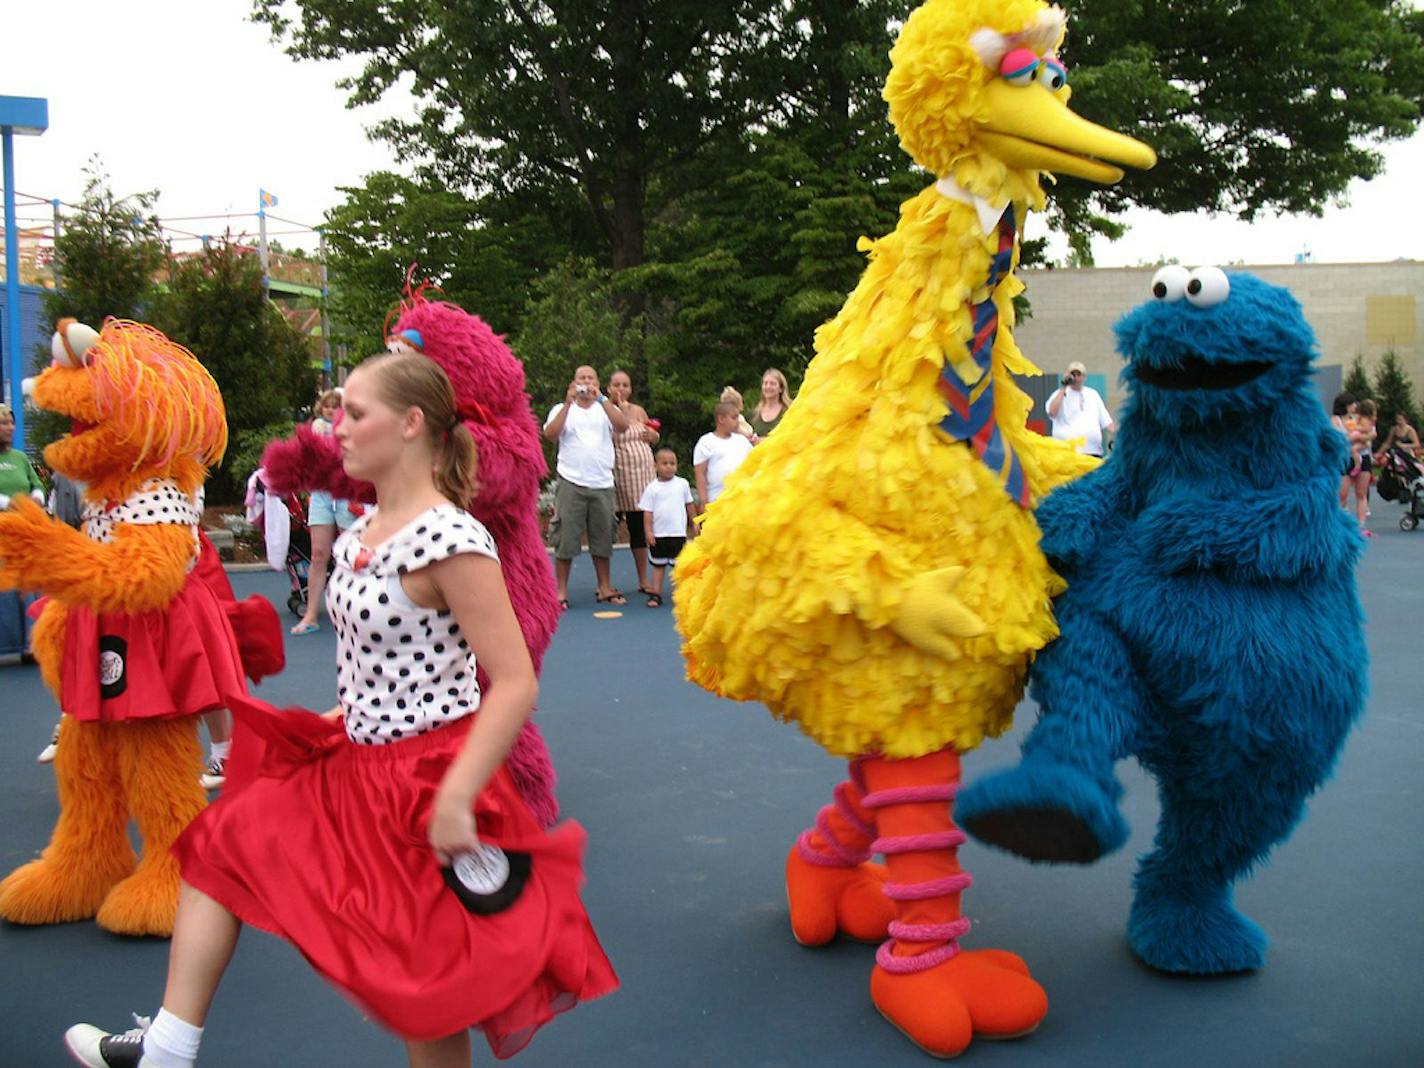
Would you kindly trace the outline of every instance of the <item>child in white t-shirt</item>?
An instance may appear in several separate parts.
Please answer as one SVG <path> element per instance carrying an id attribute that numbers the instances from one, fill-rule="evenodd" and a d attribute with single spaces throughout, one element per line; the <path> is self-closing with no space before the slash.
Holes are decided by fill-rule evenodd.
<path id="1" fill-rule="evenodd" d="M 698 495 L 705 509 L 722 493 L 727 476 L 751 453 L 752 443 L 737 431 L 740 409 L 731 402 L 721 402 L 715 406 L 715 430 L 703 435 L 696 444 L 693 459 Z"/>
<path id="2" fill-rule="evenodd" d="M 689 483 L 677 475 L 678 458 L 672 449 L 659 449 L 655 456 L 656 479 L 646 487 L 638 503 L 638 508 L 643 514 L 647 542 L 650 547 L 648 560 L 652 566 L 651 589 L 646 604 L 650 608 L 661 607 L 663 599 L 661 593 L 665 569 L 673 566 L 689 536 L 695 536 L 695 507 Z"/>

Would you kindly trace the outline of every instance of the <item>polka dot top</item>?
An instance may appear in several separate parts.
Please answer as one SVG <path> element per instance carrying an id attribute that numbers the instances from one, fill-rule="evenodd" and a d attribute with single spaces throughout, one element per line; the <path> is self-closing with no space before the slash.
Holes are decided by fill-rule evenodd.
<path id="1" fill-rule="evenodd" d="M 451 611 L 424 608 L 411 601 L 401 585 L 400 576 L 450 556 L 471 552 L 499 559 L 493 539 L 482 524 L 452 504 L 427 509 L 373 550 L 362 545 L 362 536 L 377 509 L 371 508 L 337 539 L 333 549 L 335 568 L 327 586 L 326 605 L 338 637 L 338 694 L 348 737 L 357 744 L 384 744 L 423 734 L 476 711 L 480 700 L 475 659 Z"/>
<path id="2" fill-rule="evenodd" d="M 172 524 L 191 527 L 196 548 L 198 544 L 198 534 L 201 523 L 201 489 L 197 497 L 185 493 L 173 479 L 154 478 L 146 481 L 123 502 L 86 502 L 82 516 L 83 529 L 87 536 L 102 543 L 112 543 L 117 526 L 121 524 L 142 525 Z"/>

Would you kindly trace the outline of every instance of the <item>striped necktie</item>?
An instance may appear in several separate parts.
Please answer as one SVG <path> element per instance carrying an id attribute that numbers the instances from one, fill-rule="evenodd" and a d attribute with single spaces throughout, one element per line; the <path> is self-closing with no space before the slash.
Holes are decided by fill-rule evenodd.
<path id="1" fill-rule="evenodd" d="M 987 296 L 980 303 L 970 305 L 973 333 L 967 345 L 969 355 L 978 371 L 978 378 L 968 388 L 951 361 L 945 361 L 938 387 L 950 410 L 938 425 L 953 441 L 965 441 L 1004 485 L 1011 498 L 1022 507 L 1029 506 L 1029 492 L 1020 461 L 998 427 L 994 404 L 994 387 L 991 358 L 998 327 L 998 311 L 994 301 L 994 291 L 1011 270 L 1016 231 L 1013 204 L 1010 203 L 1001 217 L 997 229 L 997 249 L 991 261 L 987 283 Z"/>

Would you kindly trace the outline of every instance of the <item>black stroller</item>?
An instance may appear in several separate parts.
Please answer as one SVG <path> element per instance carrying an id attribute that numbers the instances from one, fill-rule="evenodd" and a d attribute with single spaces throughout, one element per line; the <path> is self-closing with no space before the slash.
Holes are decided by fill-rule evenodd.
<path id="1" fill-rule="evenodd" d="M 307 521 L 307 496 L 291 493 L 280 496 L 280 502 L 287 514 L 289 525 L 288 547 L 284 561 L 284 569 L 289 578 L 291 589 L 286 603 L 289 610 L 300 619 L 304 615 L 307 607 L 307 591 L 311 562 L 311 536 Z M 268 494 L 259 472 L 256 487 L 259 493 Z M 267 499 L 272 500 L 278 495 L 272 494 Z"/>
<path id="2" fill-rule="evenodd" d="M 1383 500 L 1403 503 L 1407 510 L 1400 520 L 1400 528 L 1405 531 L 1415 530 L 1424 516 L 1424 464 L 1399 447 L 1392 447 L 1385 454 L 1376 484 L 1376 491 Z"/>

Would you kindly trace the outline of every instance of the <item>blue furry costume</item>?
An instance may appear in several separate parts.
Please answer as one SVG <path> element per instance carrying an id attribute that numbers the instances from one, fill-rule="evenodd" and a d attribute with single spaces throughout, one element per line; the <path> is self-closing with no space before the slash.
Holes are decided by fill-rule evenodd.
<path id="1" fill-rule="evenodd" d="M 1128 929 L 1132 950 L 1149 965 L 1170 972 L 1210 974 L 1258 968 L 1263 963 L 1266 935 L 1232 906 L 1232 883 L 1292 831 L 1306 799 L 1328 776 L 1347 732 L 1363 706 L 1366 650 L 1353 570 L 1364 540 L 1337 502 L 1337 486 L 1348 457 L 1344 437 L 1332 428 L 1311 388 L 1314 335 L 1291 294 L 1247 274 L 1171 267 L 1158 272 L 1151 301 L 1127 314 L 1115 328 L 1129 394 L 1114 455 L 1101 468 L 1051 493 L 1037 511 L 1045 553 L 1069 584 L 1055 605 L 1062 633 L 1032 667 L 1032 694 L 1043 711 L 1016 768 L 989 776 L 959 795 L 958 817 L 973 836 L 1036 861 L 1087 863 L 1121 846 L 1128 836 L 1112 764 L 1132 755 L 1157 778 L 1162 810 L 1153 850 L 1140 861 Z"/>

